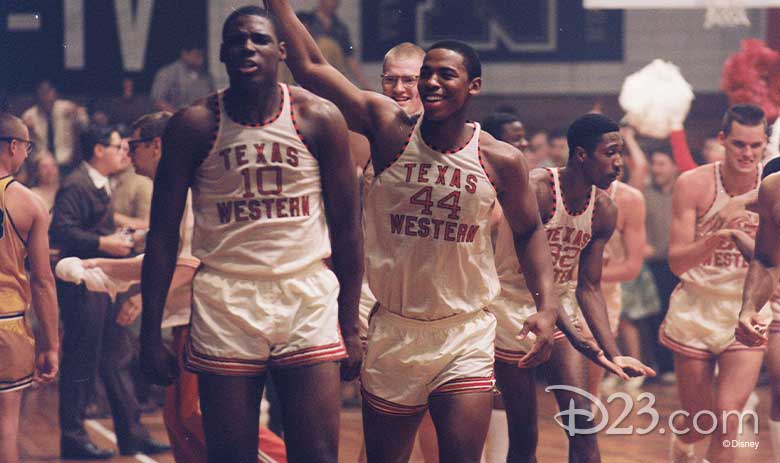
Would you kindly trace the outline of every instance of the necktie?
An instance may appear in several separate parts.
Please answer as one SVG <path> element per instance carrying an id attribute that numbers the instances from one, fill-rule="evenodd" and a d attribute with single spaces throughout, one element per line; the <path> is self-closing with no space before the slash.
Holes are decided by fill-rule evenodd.
<path id="1" fill-rule="evenodd" d="M 53 118 L 50 112 L 47 116 L 47 148 L 52 155 L 55 155 L 54 134 L 54 129 Z"/>

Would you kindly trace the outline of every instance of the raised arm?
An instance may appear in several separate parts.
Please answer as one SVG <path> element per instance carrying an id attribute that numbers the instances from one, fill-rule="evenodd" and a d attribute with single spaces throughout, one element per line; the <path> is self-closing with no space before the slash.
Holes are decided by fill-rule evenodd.
<path id="1" fill-rule="evenodd" d="M 619 213 L 622 217 L 623 227 L 621 234 L 626 255 L 624 260 L 617 262 L 611 261 L 604 267 L 601 280 L 606 283 L 611 282 L 623 282 L 633 280 L 639 275 L 644 259 L 644 252 L 646 245 L 645 214 L 645 199 L 638 190 L 631 188 L 623 188 L 617 193 L 622 196 L 616 199 L 620 204 Z"/>
<path id="2" fill-rule="evenodd" d="M 760 322 L 757 317 L 758 312 L 768 301 L 777 285 L 780 274 L 780 210 L 780 175 L 773 175 L 766 178 L 760 186 L 758 202 L 759 222 L 755 243 L 754 257 L 750 263 L 743 291 L 742 305 L 739 324 L 736 333 L 739 340 L 747 345 L 751 345 L 768 341 Z"/>
<path id="3" fill-rule="evenodd" d="M 213 113 L 204 106 L 191 106 L 175 114 L 169 123 L 162 138 L 163 142 L 162 156 L 155 179 L 149 232 L 147 236 L 145 257 L 143 262 L 141 280 L 143 307 L 141 334 L 141 357 L 144 370 L 158 384 L 168 384 L 175 373 L 175 359 L 167 355 L 162 343 L 161 324 L 164 306 L 176 263 L 179 240 L 179 228 L 189 189 L 198 161 L 206 156 L 211 146 L 210 136 L 215 124 Z"/>
<path id="4" fill-rule="evenodd" d="M 367 136 L 376 131 L 377 107 L 387 106 L 384 111 L 397 105 L 391 100 L 373 92 L 362 91 L 335 68 L 327 62 L 310 33 L 299 19 L 288 0 L 265 0 L 266 8 L 276 16 L 279 28 L 279 34 L 285 42 L 287 53 L 286 63 L 298 83 L 305 88 L 335 103 L 342 112 L 350 129 Z"/>
<path id="5" fill-rule="evenodd" d="M 630 178 L 627 180 L 629 185 L 639 190 L 643 190 L 647 184 L 647 176 L 649 168 L 646 154 L 636 139 L 635 130 L 631 127 L 621 127 L 621 134 L 624 139 L 628 154 L 626 161 L 629 168 Z"/>
<path id="6" fill-rule="evenodd" d="M 46 206 L 31 192 L 27 190 L 29 205 L 33 211 L 33 221 L 30 230 L 27 249 L 30 268 L 30 277 L 32 301 L 32 306 L 35 311 L 38 321 L 36 369 L 35 377 L 36 381 L 45 383 L 54 380 L 57 374 L 59 365 L 59 329 L 58 306 L 54 278 L 51 270 L 49 242 L 48 238 L 49 216 Z"/>
<path id="7" fill-rule="evenodd" d="M 317 141 L 313 151 L 319 162 L 325 211 L 329 228 L 332 248 L 332 267 L 340 285 L 338 300 L 340 329 L 350 358 L 342 362 L 341 374 L 344 381 L 353 379 L 359 374 L 362 357 L 362 348 L 358 334 L 358 310 L 363 272 L 363 236 L 360 224 L 360 206 L 358 184 L 354 166 L 350 156 L 343 155 L 349 152 L 348 130 L 342 115 L 332 103 L 320 99 L 312 113 L 312 119 Z"/>

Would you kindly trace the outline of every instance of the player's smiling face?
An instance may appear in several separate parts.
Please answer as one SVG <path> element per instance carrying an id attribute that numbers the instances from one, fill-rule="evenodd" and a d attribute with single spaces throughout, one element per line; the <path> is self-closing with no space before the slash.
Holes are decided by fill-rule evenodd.
<path id="1" fill-rule="evenodd" d="M 438 48 L 427 52 L 420 73 L 418 88 L 425 112 L 426 119 L 437 120 L 443 120 L 462 110 L 470 96 L 478 94 L 481 87 L 481 78 L 470 79 L 466 70 L 463 57 L 457 52 L 448 49 Z"/>
<path id="2" fill-rule="evenodd" d="M 758 163 L 761 159 L 767 144 L 766 130 L 764 124 L 752 126 L 743 125 L 738 122 L 734 121 L 728 136 L 721 132 L 718 137 L 725 148 L 725 158 L 724 162 L 729 164 L 732 168 L 738 172 L 747 173 L 755 172 Z"/>
<path id="3" fill-rule="evenodd" d="M 422 111 L 422 105 L 418 91 L 418 84 L 421 62 L 416 58 L 391 58 L 387 58 L 383 66 L 382 90 L 384 95 L 389 97 L 396 101 L 407 114 L 416 114 Z"/>
<path id="4" fill-rule="evenodd" d="M 227 72 L 232 82 L 243 81 L 265 81 L 272 78 L 276 75 L 278 62 L 285 58 L 284 43 L 278 41 L 272 22 L 267 18 L 254 15 L 243 15 L 235 19 L 226 30 L 220 50 L 220 60 L 225 64 Z"/>

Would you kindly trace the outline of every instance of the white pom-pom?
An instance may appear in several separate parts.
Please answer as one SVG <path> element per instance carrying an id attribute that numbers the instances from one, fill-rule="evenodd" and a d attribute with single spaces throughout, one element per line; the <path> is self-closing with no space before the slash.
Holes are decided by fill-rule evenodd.
<path id="1" fill-rule="evenodd" d="M 678 67 L 671 63 L 657 59 L 625 79 L 619 98 L 619 102 L 626 114 L 626 121 L 644 135 L 657 138 L 666 138 L 672 130 L 682 128 L 682 124 L 688 114 L 694 95 L 691 87 L 681 74 Z"/>

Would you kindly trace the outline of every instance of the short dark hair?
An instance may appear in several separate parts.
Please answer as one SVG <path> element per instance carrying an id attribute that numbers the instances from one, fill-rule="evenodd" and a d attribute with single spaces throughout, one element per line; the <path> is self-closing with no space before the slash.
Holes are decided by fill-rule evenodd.
<path id="1" fill-rule="evenodd" d="M 662 143 L 658 143 L 655 148 L 647 151 L 649 159 L 652 159 L 653 155 L 657 155 L 656 154 L 668 157 L 671 162 L 676 165 L 676 160 L 671 149 L 665 149 L 664 144 Z"/>
<path id="2" fill-rule="evenodd" d="M 780 172 L 780 157 L 775 157 L 766 163 L 763 168 L 761 176 L 762 181 L 766 177 L 770 175 L 775 173 Z"/>
<path id="3" fill-rule="evenodd" d="M 467 43 L 456 40 L 443 40 L 435 43 L 428 48 L 426 52 L 436 49 L 445 49 L 453 51 L 461 55 L 469 78 L 473 79 L 481 76 L 482 72 L 481 63 L 478 53 L 469 45 Z"/>
<path id="4" fill-rule="evenodd" d="M 502 139 L 503 126 L 515 122 L 520 122 L 518 115 L 500 112 L 496 112 L 487 116 L 482 123 L 482 129 L 498 140 Z"/>
<path id="5" fill-rule="evenodd" d="M 114 125 L 105 125 L 93 124 L 81 135 L 81 144 L 83 152 L 83 159 L 87 161 L 91 160 L 94 154 L 94 147 L 99 144 L 105 146 L 109 146 L 110 142 L 111 134 L 115 132 L 122 134 L 120 128 Z"/>
<path id="6" fill-rule="evenodd" d="M 619 125 L 611 119 L 603 115 L 594 113 L 588 113 L 575 120 L 570 126 L 567 131 L 567 141 L 569 148 L 569 152 L 573 154 L 569 159 L 571 160 L 575 158 L 574 154 L 577 146 L 582 147 L 588 155 L 592 154 L 604 134 L 614 132 L 619 132 Z"/>
<path id="7" fill-rule="evenodd" d="M 169 121 L 172 116 L 172 112 L 160 111 L 141 116 L 132 123 L 132 131 L 138 130 L 140 133 L 140 138 L 146 139 L 150 139 L 162 136 L 163 133 Z"/>
<path id="8" fill-rule="evenodd" d="M 267 19 L 271 23 L 275 33 L 278 31 L 277 20 L 275 16 L 269 11 L 256 5 L 246 5 L 236 9 L 228 15 L 223 23 L 222 34 L 223 41 L 228 27 L 240 17 L 245 16 L 258 16 Z"/>
<path id="9" fill-rule="evenodd" d="M 729 135 L 734 122 L 747 126 L 757 126 L 762 124 L 766 127 L 767 123 L 764 111 L 758 106 L 750 104 L 737 104 L 728 108 L 722 119 L 721 126 L 721 131 L 727 136 Z"/>

